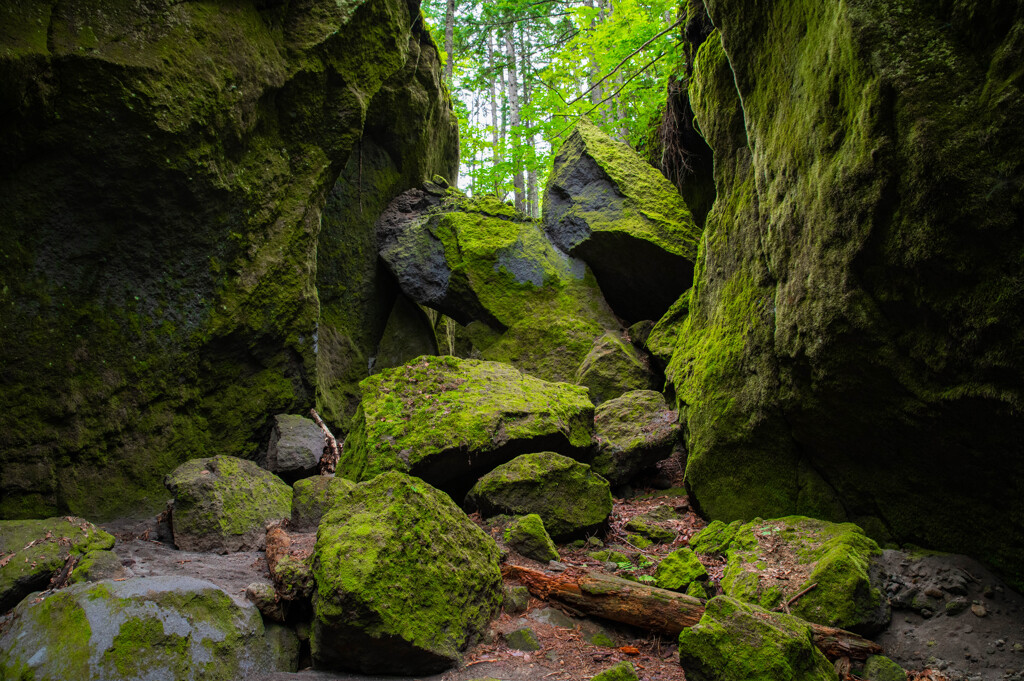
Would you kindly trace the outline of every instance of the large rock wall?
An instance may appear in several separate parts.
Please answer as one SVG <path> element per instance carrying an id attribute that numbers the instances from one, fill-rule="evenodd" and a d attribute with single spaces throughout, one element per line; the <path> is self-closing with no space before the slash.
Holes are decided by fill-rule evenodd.
<path id="1" fill-rule="evenodd" d="M 1024 393 L 1022 261 L 1024 250 L 1024 97 L 1020 91 L 1024 56 L 1024 3 L 1014 0 L 940 2 L 852 0 L 843 3 L 705 0 L 715 31 L 699 49 L 689 93 L 698 125 L 714 151 L 717 201 L 707 219 L 686 321 L 667 373 L 686 416 L 690 451 L 686 477 L 696 500 L 709 516 L 727 520 L 799 513 L 860 522 L 873 536 L 969 553 L 994 563 L 1019 583 L 1024 579 Z"/>
<path id="2" fill-rule="evenodd" d="M 367 264 L 338 262 L 349 255 L 337 243 L 365 226 L 364 238 L 372 244 L 374 215 L 363 222 L 322 220 L 328 194 L 331 215 L 379 210 L 393 195 L 435 173 L 451 174 L 457 159 L 457 136 L 446 95 L 437 82 L 437 54 L 419 19 L 418 3 L 401 0 L 206 3 L 26 0 L 0 6 L 0 355 L 0 516 L 43 516 L 67 510 L 99 517 L 152 508 L 164 500 L 161 477 L 184 459 L 213 454 L 253 455 L 269 430 L 269 416 L 331 401 L 339 366 L 356 350 L 331 344 L 337 335 L 357 335 L 373 311 L 338 320 L 339 282 L 348 276 L 350 288 L 368 285 Z M 383 186 L 352 192 L 361 181 Z M 320 358 L 326 341 L 331 359 Z"/>

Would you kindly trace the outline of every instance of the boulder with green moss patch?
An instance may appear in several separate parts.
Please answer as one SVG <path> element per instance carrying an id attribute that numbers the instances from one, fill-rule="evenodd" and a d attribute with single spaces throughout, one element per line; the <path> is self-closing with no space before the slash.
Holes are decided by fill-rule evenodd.
<path id="1" fill-rule="evenodd" d="M 526 451 L 548 449 L 582 457 L 592 443 L 593 407 L 584 388 L 561 383 L 551 383 L 526 375 L 506 364 L 449 357 L 423 357 L 400 367 L 383 371 L 359 384 L 363 398 L 337 468 L 337 474 L 355 480 L 366 480 L 386 470 L 398 470 L 418 476 L 460 499 L 480 475 Z"/>
<path id="2" fill-rule="evenodd" d="M 626 484 L 641 472 L 670 455 L 679 435 L 678 414 L 669 407 L 660 393 L 650 390 L 635 390 L 601 403 L 595 410 L 595 433 L 598 447 L 590 466 L 614 485 Z"/>
<path id="3" fill-rule="evenodd" d="M 313 565 L 316 587 L 313 600 L 314 618 L 311 639 L 313 661 L 319 668 L 339 668 L 369 673 L 415 675 L 437 672 L 458 664 L 459 651 L 483 632 L 501 604 L 502 580 L 498 564 L 499 550 L 493 539 L 480 530 L 448 496 L 421 480 L 393 470 L 358 485 L 343 505 L 336 506 L 325 515 L 319 527 Z"/>
<path id="4" fill-rule="evenodd" d="M 162 477 L 188 458 L 215 452 L 253 459 L 267 440 L 272 414 L 318 408 L 342 432 L 355 407 L 349 400 L 380 337 L 394 291 L 378 264 L 372 223 L 392 197 L 435 173 L 455 176 L 459 136 L 446 91 L 438 78 L 439 56 L 414 4 L 401 0 L 218 3 L 20 0 L 0 3 L 3 126 L 0 135 L 3 271 L 0 275 L 0 364 L 6 372 L 0 398 L 0 517 L 42 517 L 67 512 L 103 519 L 156 510 L 166 501 Z"/>
<path id="5" fill-rule="evenodd" d="M 574 538 L 596 531 L 604 526 L 612 510 L 612 499 L 608 482 L 586 465 L 552 451 L 522 455 L 496 468 L 478 481 L 466 496 L 467 505 L 478 510 L 485 516 L 504 514 L 519 515 L 538 514 L 552 538 L 558 541 Z"/>
<path id="6" fill-rule="evenodd" d="M 40 520 L 0 521 L 0 615 L 15 606 L 26 595 L 34 591 L 46 589 L 51 579 L 63 569 L 69 556 L 81 557 L 91 552 L 111 549 L 115 541 L 113 536 L 80 518 L 69 516 Z"/>
<path id="7" fill-rule="evenodd" d="M 291 527 L 298 531 L 306 531 L 315 530 L 324 514 L 336 505 L 342 502 L 355 487 L 355 483 L 342 477 L 322 475 L 318 475 L 296 481 L 293 487 L 291 514 Z"/>
<path id="8" fill-rule="evenodd" d="M 725 595 L 770 608 L 815 584 L 790 607 L 791 613 L 808 621 L 867 634 L 875 633 L 889 622 L 890 610 L 883 593 L 874 582 L 871 569 L 872 558 L 881 554 L 879 547 L 854 524 L 838 524 L 797 516 L 791 516 L 774 520 L 755 520 L 737 527 L 730 538 L 724 540 L 725 530 L 732 527 L 714 523 L 693 538 L 690 543 L 699 551 L 712 543 L 702 536 L 705 532 L 716 538 L 713 543 L 717 553 L 724 554 L 728 560 L 721 581 Z M 772 568 L 789 569 L 801 578 L 782 581 L 771 579 Z"/>
<path id="9" fill-rule="evenodd" d="M 638 677 L 632 663 L 628 661 L 622 661 L 593 677 L 590 681 L 637 681 Z"/>
<path id="10" fill-rule="evenodd" d="M 78 561 L 70 575 L 70 583 L 93 582 L 109 579 L 125 579 L 135 575 L 122 564 L 122 560 L 115 551 L 107 550 L 95 550 L 87 553 Z"/>
<path id="11" fill-rule="evenodd" d="M 575 382 L 589 388 L 592 401 L 597 405 L 633 390 L 645 390 L 655 387 L 657 382 L 646 362 L 633 345 L 627 342 L 617 333 L 606 333 L 596 340 L 593 346 L 579 366 L 575 376 Z"/>
<path id="12" fill-rule="evenodd" d="M 234 600 L 228 593 L 211 583 L 190 577 L 161 576 L 75 585 L 20 604 L 10 625 L 0 636 L 0 678 L 42 681 L 99 681 L 109 679 L 160 679 L 232 681 L 279 669 L 258 610 L 250 604 Z"/>
<path id="13" fill-rule="evenodd" d="M 661 588 L 680 591 L 686 591 L 690 584 L 698 580 L 707 579 L 708 575 L 706 568 L 701 563 L 691 548 L 681 548 L 667 555 L 658 565 L 655 574 L 656 585 Z"/>
<path id="14" fill-rule="evenodd" d="M 292 489 L 279 478 L 250 461 L 228 456 L 220 455 L 186 462 L 165 477 L 165 485 L 175 497 L 171 519 L 175 544 L 179 549 L 191 551 L 240 551 L 261 549 L 265 544 L 268 521 L 291 517 Z"/>
<path id="15" fill-rule="evenodd" d="M 680 662 L 688 679 L 695 681 L 776 681 L 783 679 L 790 681 L 835 681 L 836 674 L 831 663 L 814 645 L 812 630 L 808 624 L 793 616 L 771 612 L 726 596 L 720 596 L 709 600 L 698 624 L 682 631 L 679 637 Z"/>
<path id="16" fill-rule="evenodd" d="M 685 478 L 704 514 L 724 521 L 801 514 L 840 522 L 874 515 L 873 538 L 915 542 L 984 559 L 1024 586 L 1024 543 L 1005 540 L 1024 533 L 1024 462 L 1020 446 L 1024 423 L 1024 289 L 1017 284 L 1024 247 L 1021 213 L 1024 100 L 1018 65 L 1024 61 L 1024 16 L 1015 2 L 1001 3 L 995 11 L 978 2 L 754 2 L 750 0 L 706 0 L 707 13 L 716 30 L 697 48 L 688 89 L 697 127 L 713 150 L 717 198 L 707 220 L 689 308 L 666 373 L 686 407 L 689 456 Z"/>
<path id="17" fill-rule="evenodd" d="M 377 224 L 381 256 L 409 298 L 440 311 L 464 325 L 471 325 L 470 334 L 483 359 L 507 362 L 532 375 L 553 381 L 570 381 L 596 339 L 608 330 L 621 330 L 586 265 L 554 248 L 536 222 L 491 197 L 468 197 L 453 189 L 440 196 L 413 189 L 394 200 Z"/>
<path id="18" fill-rule="evenodd" d="M 529 514 L 515 519 L 504 529 L 504 540 L 509 547 L 526 557 L 543 562 L 560 559 L 558 552 L 539 515 L 535 514 Z"/>
<path id="19" fill-rule="evenodd" d="M 898 664 L 887 657 L 880 655 L 871 655 L 865 661 L 863 669 L 859 676 L 870 681 L 905 681 L 907 677 L 907 672 Z"/>
<path id="20" fill-rule="evenodd" d="M 654 543 L 665 544 L 670 543 L 675 540 L 677 536 L 676 532 L 662 527 L 656 524 L 654 520 L 645 516 L 640 516 L 630 519 L 625 525 L 625 529 L 644 537 Z"/>
<path id="21" fill-rule="evenodd" d="M 324 433 L 314 421 L 305 417 L 291 414 L 279 414 L 274 416 L 274 423 L 266 451 L 259 461 L 260 465 L 288 482 L 312 475 L 317 471 L 326 442 Z"/>
<path id="22" fill-rule="evenodd" d="M 545 191 L 543 227 L 561 249 L 585 260 L 593 270 L 609 302 L 619 315 L 630 322 L 659 318 L 691 283 L 700 231 L 683 199 L 669 181 L 626 145 L 611 138 L 584 118 L 563 145 L 557 156 Z"/>

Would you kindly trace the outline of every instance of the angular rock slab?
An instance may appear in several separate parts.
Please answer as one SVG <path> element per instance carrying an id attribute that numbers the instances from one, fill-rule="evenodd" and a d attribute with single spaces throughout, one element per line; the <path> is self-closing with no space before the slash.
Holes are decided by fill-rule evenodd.
<path id="1" fill-rule="evenodd" d="M 756 519 L 744 525 L 738 521 L 728 525 L 716 520 L 691 539 L 690 546 L 697 553 L 717 553 L 725 555 L 728 561 L 721 579 L 722 588 L 728 596 L 769 608 L 816 584 L 790 608 L 792 614 L 810 622 L 837 627 L 868 635 L 876 633 L 889 622 L 890 608 L 883 593 L 875 583 L 871 568 L 873 559 L 882 553 L 877 544 L 856 525 L 849 523 L 838 524 L 799 516 L 790 516 L 774 520 Z M 772 581 L 768 568 L 784 565 L 795 573 L 786 581 Z"/>
<path id="2" fill-rule="evenodd" d="M 293 487 L 291 527 L 298 531 L 314 531 L 325 513 L 338 503 L 342 503 L 356 485 L 348 479 L 334 476 L 317 475 L 296 481 Z"/>
<path id="3" fill-rule="evenodd" d="M 274 423 L 265 457 L 261 464 L 264 468 L 286 480 L 291 481 L 312 475 L 317 472 L 326 442 L 323 431 L 310 419 L 301 416 L 289 414 L 279 414 L 274 417 Z"/>
<path id="4" fill-rule="evenodd" d="M 367 480 L 386 470 L 399 470 L 419 477 L 459 499 L 486 472 L 524 452 L 549 449 L 581 457 L 592 443 L 593 407 L 584 388 L 561 383 L 550 383 L 525 375 L 510 366 L 499 363 L 446 357 L 422 357 L 401 367 L 386 370 L 361 382 L 360 389 L 363 397 L 337 468 L 337 474 L 353 480 Z"/>
<path id="5" fill-rule="evenodd" d="M 186 462 L 165 477 L 165 485 L 174 495 L 172 522 L 175 545 L 183 551 L 235 551 L 258 550 L 265 545 L 266 524 L 271 520 L 291 517 L 292 489 L 278 477 L 247 460 L 221 455 Z"/>
<path id="6" fill-rule="evenodd" d="M 415 675 L 433 673 L 455 666 L 459 659 L 459 651 L 484 630 L 501 605 L 502 584 L 498 546 L 443 493 L 419 479 L 392 470 L 357 486 L 345 505 L 334 508 L 321 521 L 312 567 L 316 581 L 311 647 L 315 666 L 351 670 L 367 673 Z"/>
<path id="7" fill-rule="evenodd" d="M 594 278 L 583 262 L 556 249 L 535 221 L 491 197 L 467 197 L 452 189 L 439 197 L 415 189 L 396 198 L 376 224 L 381 256 L 409 299 L 440 311 L 464 325 L 474 324 L 473 341 L 484 359 L 507 362 L 544 380 L 570 381 L 597 337 L 619 327 Z"/>
<path id="8" fill-rule="evenodd" d="M 614 485 L 626 484 L 638 474 L 671 454 L 679 435 L 678 413 L 670 408 L 661 394 L 650 390 L 629 391 L 617 398 L 602 403 L 595 411 L 595 432 L 598 445 L 596 454 L 591 463 L 592 468 Z"/>
<path id="9" fill-rule="evenodd" d="M 836 675 L 831 662 L 814 646 L 811 627 L 796 617 L 773 612 L 724 596 L 719 596 L 708 601 L 704 614 L 697 625 L 683 630 L 679 638 L 680 661 L 688 679 L 695 681 L 777 681 L 784 679 L 791 681 L 835 681 Z"/>
<path id="10" fill-rule="evenodd" d="M 478 509 L 485 517 L 502 514 L 515 515 L 538 514 L 553 540 L 557 541 L 579 537 L 602 528 L 612 510 L 613 503 L 608 482 L 587 465 L 553 452 L 540 452 L 520 456 L 500 466 L 481 478 L 466 496 L 467 507 Z"/>
<path id="11" fill-rule="evenodd" d="M 630 322 L 660 318 L 681 293 L 692 285 L 693 271 L 700 231 L 682 197 L 669 181 L 626 145 L 612 139 L 584 118 L 559 151 L 547 185 L 544 202 L 544 229 L 559 248 L 585 261 L 591 267 L 609 303 L 618 315 Z"/>
<path id="12" fill-rule="evenodd" d="M 211 583 L 190 577 L 166 576 L 81 584 L 20 603 L 10 626 L 0 637 L 0 679 L 32 678 L 36 681 L 120 681 L 156 679 L 233 681 L 256 673 L 274 671 L 278 668 L 264 636 L 263 622 L 257 608 L 234 600 L 228 593 Z"/>
<path id="13" fill-rule="evenodd" d="M 0 615 L 10 609 L 30 592 L 46 589 L 51 579 L 65 567 L 66 561 L 70 555 L 82 556 L 91 552 L 111 549 L 116 541 L 113 536 L 80 518 L 67 516 L 42 520 L 22 520 L 0 521 Z"/>
<path id="14" fill-rule="evenodd" d="M 560 559 L 558 552 L 539 515 L 535 514 L 529 514 L 515 519 L 505 529 L 503 535 L 506 544 L 512 549 L 524 556 L 545 563 L 552 560 L 556 561 Z"/>

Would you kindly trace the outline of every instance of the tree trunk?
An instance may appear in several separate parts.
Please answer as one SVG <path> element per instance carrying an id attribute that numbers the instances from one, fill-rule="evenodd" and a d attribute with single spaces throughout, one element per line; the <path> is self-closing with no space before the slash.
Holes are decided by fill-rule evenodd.
<path id="1" fill-rule="evenodd" d="M 515 47 L 512 28 L 505 33 L 507 64 L 509 78 L 508 87 L 511 130 L 512 128 L 512 152 L 511 156 L 514 166 L 513 182 L 514 186 L 514 203 L 516 210 L 524 211 L 524 183 L 521 151 L 519 147 L 520 106 Z"/>
<path id="2" fill-rule="evenodd" d="M 697 624 L 704 612 L 703 602 L 693 597 L 601 573 L 590 572 L 577 577 L 551 573 L 509 564 L 502 569 L 504 577 L 522 582 L 534 596 L 542 600 L 555 599 L 583 613 L 634 626 L 674 638 L 684 629 Z M 868 655 L 882 653 L 882 647 L 853 633 L 807 622 L 812 629 L 815 645 L 830 659 L 845 657 L 864 660 Z"/>
<path id="3" fill-rule="evenodd" d="M 454 55 L 453 56 L 454 44 L 453 40 L 455 7 L 455 0 L 447 0 L 445 23 L 445 41 L 444 45 L 447 58 L 445 63 L 444 78 L 445 83 L 450 91 L 452 90 Z"/>
<path id="4" fill-rule="evenodd" d="M 597 63 L 596 53 L 591 47 L 589 57 L 589 79 L 588 86 L 591 88 L 590 93 L 590 99 L 592 106 L 596 107 L 602 101 L 602 88 L 600 85 L 594 86 L 600 80 L 600 70 Z M 590 8 L 595 8 L 594 0 L 586 0 L 585 5 Z M 592 20 L 590 27 L 592 34 L 597 25 L 597 20 Z M 596 117 L 597 113 L 595 110 L 594 114 Z"/>
<path id="5" fill-rule="evenodd" d="M 492 154 L 492 163 L 497 166 L 502 160 L 500 151 L 498 102 L 496 94 L 496 81 L 500 78 L 496 75 L 501 73 L 500 66 L 497 62 L 492 33 L 488 30 L 487 39 L 487 45 L 488 63 L 496 76 L 491 78 L 489 90 L 491 120 Z M 500 180 L 495 176 L 493 187 L 494 194 L 500 198 Z"/>
<path id="6" fill-rule="evenodd" d="M 525 141 L 526 145 L 524 157 L 526 161 L 526 213 L 532 217 L 540 218 L 540 211 L 536 170 L 536 138 L 532 128 L 535 122 L 532 118 L 525 121 L 523 125 L 532 129 Z M 527 110 L 531 110 L 534 74 L 530 57 L 531 51 L 527 36 L 522 24 L 519 27 L 520 50 L 522 66 L 522 73 L 524 106 Z"/>

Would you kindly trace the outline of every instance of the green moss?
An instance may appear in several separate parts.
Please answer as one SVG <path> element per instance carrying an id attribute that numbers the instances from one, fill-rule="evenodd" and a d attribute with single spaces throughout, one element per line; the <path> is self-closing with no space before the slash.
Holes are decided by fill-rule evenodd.
<path id="1" fill-rule="evenodd" d="M 595 551 L 588 554 L 590 558 L 603 562 L 613 562 L 618 564 L 623 563 L 631 563 L 630 559 L 624 553 L 617 551 L 608 549 L 606 550 Z"/>
<path id="2" fill-rule="evenodd" d="M 900 666 L 887 657 L 879 655 L 871 655 L 866 659 L 861 676 L 872 681 L 905 681 L 907 674 Z"/>
<path id="3" fill-rule="evenodd" d="M 338 467 L 338 474 L 354 480 L 366 480 L 386 470 L 394 469 L 416 473 L 422 471 L 433 482 L 451 491 L 465 483 L 463 479 L 508 459 L 504 451 L 519 440 L 544 441 L 570 454 L 588 447 L 592 439 L 593 407 L 582 388 L 545 382 L 522 374 L 507 365 L 448 357 L 426 357 L 366 379 L 359 385 L 364 397 Z"/>
<path id="4" fill-rule="evenodd" d="M 349 480 L 339 477 L 318 475 L 296 481 L 293 488 L 291 525 L 299 529 L 308 529 L 315 528 L 326 513 L 337 504 L 342 503 L 348 495 L 354 488 L 355 484 Z"/>
<path id="5" fill-rule="evenodd" d="M 686 587 L 685 594 L 696 598 L 705 599 L 709 598 L 709 595 L 703 583 L 699 581 L 693 581 Z"/>
<path id="6" fill-rule="evenodd" d="M 778 679 L 793 679 L 797 681 L 834 681 L 835 673 L 831 664 L 815 646 L 810 626 L 795 617 L 772 612 L 724 596 L 710 599 L 698 625 L 683 630 L 679 638 L 680 661 L 687 675 L 695 681 L 774 681 Z"/>
<path id="7" fill-rule="evenodd" d="M 60 634 L 44 642 L 42 661 L 53 672 L 48 678 L 75 679 L 89 678 L 91 674 L 90 657 L 92 652 L 90 645 L 92 630 L 83 608 L 73 597 L 60 591 L 38 603 L 34 618 Z M 20 655 L 11 647 L 0 646 L 0 677 L 15 679 L 19 681 L 34 681 L 40 663 L 35 661 L 29 666 L 30 656 Z"/>
<path id="8" fill-rule="evenodd" d="M 710 524 L 690 538 L 689 545 L 696 553 L 707 554 L 719 554 L 724 553 L 732 542 L 743 523 L 738 521 L 727 524 L 719 520 L 714 520 Z"/>
<path id="9" fill-rule="evenodd" d="M 558 552 L 546 529 L 540 516 L 536 514 L 528 514 L 514 520 L 504 531 L 504 539 L 508 546 L 524 556 L 543 562 L 560 559 Z"/>
<path id="10" fill-rule="evenodd" d="M 511 648 L 523 651 L 536 651 L 542 648 L 534 633 L 531 629 L 524 627 L 513 631 L 508 634 L 504 635 L 505 643 Z"/>
<path id="11" fill-rule="evenodd" d="M 644 346 L 662 365 L 667 365 L 671 359 L 674 353 L 681 328 L 688 314 L 692 289 L 687 289 L 655 324 L 646 339 Z"/>
<path id="12" fill-rule="evenodd" d="M 626 523 L 625 528 L 642 536 L 654 543 L 670 543 L 676 539 L 676 533 L 662 528 L 652 524 L 646 518 L 640 517 L 635 517 Z"/>
<path id="13" fill-rule="evenodd" d="M 638 677 L 632 663 L 628 661 L 622 661 L 593 677 L 590 681 L 637 681 Z"/>
<path id="14" fill-rule="evenodd" d="M 515 515 L 538 514 L 551 537 L 558 540 L 589 533 L 603 526 L 612 510 L 612 499 L 608 482 L 591 471 L 589 466 L 553 452 L 543 452 L 522 455 L 496 468 L 482 477 L 466 496 L 467 505 L 477 508 L 487 517 L 503 513 Z"/>
<path id="15" fill-rule="evenodd" d="M 682 548 L 674 551 L 665 557 L 659 564 L 655 572 L 656 585 L 661 588 L 680 591 L 686 590 L 689 594 L 688 586 L 697 580 L 706 579 L 708 573 L 697 557 L 693 550 L 689 548 Z"/>
<path id="16" fill-rule="evenodd" d="M 645 536 L 638 534 L 628 534 L 626 537 L 626 541 L 636 548 L 642 550 L 648 548 L 654 544 L 652 540 Z"/>
<path id="17" fill-rule="evenodd" d="M 358 486 L 345 504 L 331 509 L 319 526 L 313 566 L 316 589 L 313 603 L 315 614 L 311 642 L 314 661 L 319 666 L 385 670 L 446 668 L 458 659 L 458 651 L 483 630 L 501 603 L 501 583 L 497 546 L 444 494 L 420 480 L 392 470 Z M 364 646 L 382 637 L 401 647 L 403 654 L 387 660 L 361 652 Z"/>
<path id="18" fill-rule="evenodd" d="M 153 658 L 159 659 L 159 667 L 166 670 L 177 678 L 184 677 L 192 664 L 187 637 L 173 633 L 165 634 L 164 623 L 158 618 L 130 618 L 122 624 L 110 647 L 103 653 L 103 663 L 112 666 L 124 678 L 142 675 L 153 667 L 156 662 Z M 150 654 L 140 658 L 139 650 L 148 650 Z"/>
<path id="19" fill-rule="evenodd" d="M 599 338 L 580 364 L 575 376 L 575 382 L 588 388 L 593 402 L 598 405 L 607 400 L 619 397 L 629 391 L 655 388 L 655 378 L 635 348 L 616 333 L 606 333 Z"/>

